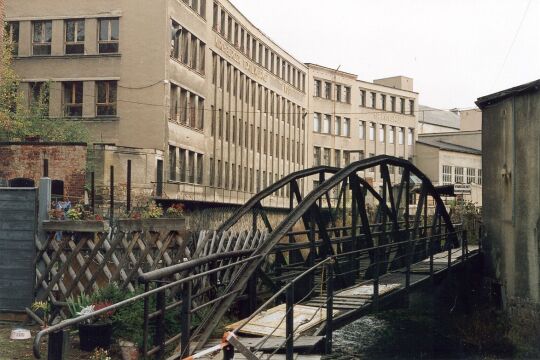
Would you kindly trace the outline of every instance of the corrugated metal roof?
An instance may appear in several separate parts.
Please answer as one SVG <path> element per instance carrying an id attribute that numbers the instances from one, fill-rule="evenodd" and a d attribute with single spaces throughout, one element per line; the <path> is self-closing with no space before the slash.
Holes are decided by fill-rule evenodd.
<path id="1" fill-rule="evenodd" d="M 481 131 L 472 131 L 470 132 L 461 132 L 438 134 L 421 134 L 418 139 L 418 143 L 438 148 L 442 150 L 459 152 L 480 155 L 482 154 L 481 143 Z"/>

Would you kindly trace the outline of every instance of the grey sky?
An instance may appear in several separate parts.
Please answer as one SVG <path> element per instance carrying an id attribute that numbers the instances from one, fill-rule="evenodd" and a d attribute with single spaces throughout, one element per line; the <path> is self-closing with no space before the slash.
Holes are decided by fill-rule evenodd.
<path id="1" fill-rule="evenodd" d="M 477 97 L 526 82 L 540 78 L 540 0 L 336 0 L 332 1 L 314 0 L 231 0 L 252 22 L 282 47 L 301 61 L 316 63 L 334 68 L 340 65 L 342 70 L 358 74 L 360 79 L 369 81 L 378 78 L 396 75 L 413 76 L 415 91 L 420 92 L 420 103 L 446 109 L 455 107 L 464 108 L 472 107 Z M 529 6 L 519 32 L 517 32 L 527 6 Z M 515 37 L 514 43 L 505 63 L 505 58 Z"/>

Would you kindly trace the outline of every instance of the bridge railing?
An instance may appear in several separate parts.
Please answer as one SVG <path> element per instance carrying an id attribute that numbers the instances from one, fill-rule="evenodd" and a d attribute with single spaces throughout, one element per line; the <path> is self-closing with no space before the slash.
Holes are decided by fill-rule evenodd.
<path id="1" fill-rule="evenodd" d="M 33 347 L 34 358 L 41 359 L 41 341 L 43 337 L 48 336 L 48 360 L 63 360 L 65 355 L 65 346 L 68 334 L 67 330 L 87 321 L 112 312 L 137 302 L 144 302 L 143 354 L 144 358 L 154 357 L 159 359 L 163 358 L 168 347 L 178 342 L 181 350 L 178 356 L 189 351 L 190 333 L 193 315 L 219 300 L 236 294 L 233 292 L 225 294 L 212 300 L 205 300 L 192 308 L 192 304 L 196 302 L 197 294 L 191 295 L 192 284 L 204 277 L 213 277 L 218 273 L 259 259 L 261 255 L 252 255 L 252 250 L 243 250 L 216 254 L 200 259 L 196 259 L 143 274 L 139 278 L 139 282 L 145 284 L 144 292 L 127 299 L 84 315 L 64 320 L 40 331 L 34 338 Z M 165 321 L 166 313 L 181 306 L 180 319 L 181 329 L 174 329 L 177 333 L 167 338 Z M 150 326 L 155 329 L 151 346 L 150 343 Z M 156 309 L 150 309 L 150 300 L 154 297 Z M 205 265 L 216 264 L 208 269 Z M 166 294 L 170 295 L 168 304 Z M 224 260 L 230 260 L 224 265 Z"/>
<path id="2" fill-rule="evenodd" d="M 465 232 L 460 230 L 453 233 L 445 233 L 425 238 L 416 238 L 399 242 L 372 247 L 329 256 L 296 276 L 273 295 L 248 317 L 240 322 L 231 332 L 235 334 L 240 333 L 251 321 L 269 308 L 285 298 L 285 305 L 284 314 L 274 327 L 251 351 L 256 352 L 261 350 L 270 338 L 277 335 L 284 337 L 281 345 L 277 346 L 272 355 L 281 350 L 285 350 L 287 360 L 293 359 L 294 341 L 299 337 L 303 327 L 313 321 L 324 321 L 325 347 L 326 351 L 330 353 L 332 346 L 332 335 L 335 310 L 333 300 L 337 276 L 349 276 L 354 273 L 358 274 L 357 269 L 337 275 L 334 266 L 339 258 L 353 258 L 358 261 L 367 256 L 371 253 L 375 255 L 375 262 L 369 264 L 362 270 L 367 271 L 370 266 L 374 268 L 372 279 L 361 281 L 357 285 L 371 285 L 373 289 L 373 295 L 368 304 L 375 310 L 379 307 L 380 277 L 379 267 L 389 260 L 384 259 L 383 253 L 391 250 L 396 247 L 405 245 L 408 250 L 404 255 L 406 264 L 405 271 L 405 286 L 397 291 L 409 292 L 412 285 L 410 279 L 413 260 L 415 245 L 422 241 L 429 241 L 429 259 L 430 279 L 435 275 L 434 262 L 435 250 L 432 245 L 435 241 L 448 240 L 448 236 L 457 236 L 460 241 L 460 249 L 453 249 L 449 247 L 447 253 L 448 261 L 445 269 L 450 269 L 457 256 L 457 253 L 461 252 L 461 260 L 465 261 L 468 255 L 467 237 Z M 320 295 L 317 308 L 304 322 L 294 326 L 294 316 L 295 308 L 310 298 L 320 288 Z M 305 281 L 308 276 L 320 273 L 321 280 L 319 285 L 312 287 L 309 293 L 299 300 L 295 300 L 294 291 L 297 284 Z"/>

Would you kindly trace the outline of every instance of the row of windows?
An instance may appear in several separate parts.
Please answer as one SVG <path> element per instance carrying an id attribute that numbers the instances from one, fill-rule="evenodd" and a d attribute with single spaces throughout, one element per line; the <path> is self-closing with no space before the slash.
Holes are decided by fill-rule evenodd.
<path id="1" fill-rule="evenodd" d="M 305 127 L 304 108 L 279 95 L 253 80 L 217 54 L 213 53 L 213 70 L 212 83 L 232 95 L 249 104 L 257 110 L 264 112 L 293 126 L 303 130 Z"/>
<path id="2" fill-rule="evenodd" d="M 200 16 L 205 19 L 206 19 L 206 0 L 183 0 L 184 3 L 195 12 Z"/>
<path id="3" fill-rule="evenodd" d="M 329 134 L 331 133 L 337 136 L 341 136 L 350 137 L 350 118 L 341 118 L 340 116 L 336 116 L 334 120 L 333 132 L 331 122 L 332 116 L 327 114 L 314 113 L 313 131 L 318 133 Z"/>
<path id="4" fill-rule="evenodd" d="M 415 103 L 414 99 L 408 99 L 409 105 L 407 112 L 406 105 L 406 98 L 399 98 L 399 108 L 398 110 L 397 97 L 395 96 L 389 96 L 390 100 L 388 105 L 388 96 L 385 94 L 381 94 L 374 92 L 367 92 L 366 90 L 360 89 L 360 106 L 365 107 L 369 107 L 375 109 L 380 109 L 385 111 L 398 112 L 405 114 L 414 115 L 415 109 Z M 369 94 L 369 99 L 367 98 Z"/>
<path id="5" fill-rule="evenodd" d="M 65 55 L 72 55 L 85 54 L 85 35 L 86 19 L 70 19 L 64 21 L 64 40 L 63 38 Z M 119 18 L 100 18 L 98 22 L 97 32 L 98 38 L 97 48 L 99 53 L 118 53 L 119 49 Z M 44 56 L 51 55 L 51 51 L 53 39 L 53 21 L 48 20 L 42 21 L 32 21 L 32 31 L 31 35 L 32 55 L 37 56 Z M 19 22 L 9 22 L 6 29 L 12 44 L 14 55 L 18 55 L 18 52 L 20 39 Z"/>
<path id="6" fill-rule="evenodd" d="M 173 20 L 171 20 L 171 52 L 170 56 L 192 69 L 202 74 L 205 72 L 205 58 L 206 44 L 182 26 Z"/>
<path id="7" fill-rule="evenodd" d="M 203 130 L 204 128 L 204 123 L 205 99 L 197 95 L 174 84 L 171 84 L 170 91 L 170 121 L 189 126 L 196 129 Z"/>
<path id="8" fill-rule="evenodd" d="M 198 153 L 185 149 L 172 146 L 169 146 L 169 176 L 170 180 L 190 183 L 201 184 L 203 183 L 203 169 L 204 165 L 203 154 Z"/>
<path id="9" fill-rule="evenodd" d="M 396 130 L 397 132 L 397 143 L 401 146 L 404 142 L 404 136 L 405 128 L 401 127 L 397 127 L 389 125 L 378 124 L 379 134 L 379 142 L 384 143 L 388 141 L 388 143 L 392 144 L 396 142 Z M 366 140 L 366 133 L 369 140 L 371 141 L 375 141 L 375 128 L 376 124 L 372 122 L 365 123 L 367 122 L 359 120 L 359 139 Z M 414 137 L 414 130 L 409 128 L 407 130 L 407 145 L 413 145 Z"/>
<path id="10" fill-rule="evenodd" d="M 75 118 L 83 116 L 83 109 L 84 97 L 87 96 L 84 92 L 84 83 L 81 81 L 69 81 L 67 82 L 62 82 L 62 113 L 64 117 L 70 117 Z M 95 81 L 95 106 L 96 116 L 101 117 L 112 116 L 116 116 L 117 112 L 117 81 Z M 34 82 L 29 84 L 30 88 L 29 98 L 31 103 L 39 101 L 44 102 L 44 105 L 48 107 L 48 94 L 45 93 L 47 90 L 44 82 Z"/>
<path id="11" fill-rule="evenodd" d="M 468 168 L 461 167 L 448 165 L 442 165 L 442 180 L 443 184 L 462 183 L 466 183 L 468 184 L 475 183 L 482 186 L 482 169 Z"/>
<path id="12" fill-rule="evenodd" d="M 324 165 L 331 166 L 331 154 L 332 150 L 329 148 L 322 148 L 314 145 L 313 160 L 313 166 L 317 166 Z M 341 167 L 341 160 L 343 156 L 343 167 L 350 164 L 350 152 L 345 150 L 341 151 L 340 149 L 334 149 L 334 161 L 333 165 L 337 167 Z"/>
<path id="13" fill-rule="evenodd" d="M 255 131 L 254 124 L 248 124 L 248 122 L 236 117 L 228 112 L 224 112 L 219 108 L 216 114 L 212 105 L 212 115 L 211 136 L 218 134 L 218 138 L 263 154 L 272 156 L 300 164 L 303 163 L 303 143 L 293 139 L 289 139 L 284 136 L 267 129 L 262 129 L 258 125 Z"/>
<path id="14" fill-rule="evenodd" d="M 348 86 L 337 84 L 334 85 L 335 89 L 335 97 L 332 96 L 332 87 L 333 87 L 332 83 L 325 81 L 324 84 L 324 92 L 322 86 L 323 82 L 320 80 L 315 80 L 314 85 L 314 96 L 346 103 L 351 103 L 351 88 Z"/>
<path id="15" fill-rule="evenodd" d="M 230 43 L 234 46 L 246 56 L 263 67 L 276 76 L 287 82 L 301 91 L 305 91 L 306 74 L 298 69 L 275 53 L 243 27 L 227 12 L 216 3 L 214 3 L 213 12 L 213 29 L 220 34 Z"/>
<path id="16" fill-rule="evenodd" d="M 210 157 L 210 186 L 222 187 L 229 190 L 249 192 L 258 192 L 262 189 L 279 180 L 279 174 L 259 169 L 255 170 L 251 167 L 233 164 L 226 161 L 216 160 Z M 280 196 L 288 195 L 290 190 L 288 187 L 283 187 L 273 195 Z"/>

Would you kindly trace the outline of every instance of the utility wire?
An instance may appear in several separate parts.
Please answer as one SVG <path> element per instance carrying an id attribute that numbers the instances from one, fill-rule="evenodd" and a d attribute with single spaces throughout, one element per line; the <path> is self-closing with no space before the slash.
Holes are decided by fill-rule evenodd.
<path id="1" fill-rule="evenodd" d="M 516 40 L 520 32 L 522 26 L 525 19 L 530 6 L 533 0 L 529 0 L 521 18 L 520 22 L 512 40 L 512 41 L 505 56 L 503 63 L 491 87 L 495 90 L 494 88 L 498 81 L 505 67 L 510 54 L 512 50 Z"/>

